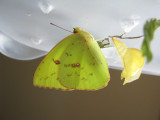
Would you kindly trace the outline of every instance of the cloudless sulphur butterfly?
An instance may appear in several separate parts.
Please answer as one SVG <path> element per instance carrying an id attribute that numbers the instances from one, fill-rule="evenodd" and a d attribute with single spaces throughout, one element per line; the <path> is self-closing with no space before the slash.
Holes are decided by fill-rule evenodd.
<path id="1" fill-rule="evenodd" d="M 72 34 L 65 38 L 54 47 L 42 61 L 38 67 L 34 75 L 34 79 L 33 82 L 34 86 L 35 86 L 53 89 L 71 90 L 75 89 L 80 90 L 96 90 L 104 87 L 108 84 L 110 77 L 108 66 L 107 62 L 99 46 L 95 40 L 93 38 L 91 34 L 77 27 L 74 30 L 73 34 Z"/>

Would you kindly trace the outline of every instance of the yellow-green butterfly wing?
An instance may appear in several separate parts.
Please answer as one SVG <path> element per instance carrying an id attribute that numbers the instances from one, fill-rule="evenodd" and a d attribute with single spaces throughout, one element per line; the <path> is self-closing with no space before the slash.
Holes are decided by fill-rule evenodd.
<path id="1" fill-rule="evenodd" d="M 35 86 L 51 88 L 67 90 L 69 89 L 88 90 L 96 90 L 104 87 L 108 84 L 110 77 L 108 69 L 108 65 L 106 60 L 97 43 L 94 41 L 92 36 L 87 32 L 79 29 L 80 28 L 75 28 L 75 33 L 65 38 L 51 50 L 47 56 L 43 59 L 41 63 L 38 67 L 35 73 L 34 78 L 34 84 Z"/>

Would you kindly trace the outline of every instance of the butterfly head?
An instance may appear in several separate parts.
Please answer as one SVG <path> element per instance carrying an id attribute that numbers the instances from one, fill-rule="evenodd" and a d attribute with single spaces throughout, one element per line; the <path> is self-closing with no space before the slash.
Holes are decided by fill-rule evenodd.
<path id="1" fill-rule="evenodd" d="M 81 36 L 86 40 L 93 40 L 93 36 L 88 32 L 80 29 L 79 27 L 74 27 L 76 28 L 72 28 L 74 29 L 73 33 Z"/>
<path id="2" fill-rule="evenodd" d="M 76 28 L 72 28 L 74 29 L 73 32 L 73 33 L 77 33 L 81 31 L 82 30 L 78 27 L 74 27 Z"/>

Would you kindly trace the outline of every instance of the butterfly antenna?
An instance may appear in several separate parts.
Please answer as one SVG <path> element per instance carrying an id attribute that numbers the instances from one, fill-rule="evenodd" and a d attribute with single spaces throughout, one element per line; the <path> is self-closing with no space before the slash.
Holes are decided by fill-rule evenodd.
<path id="1" fill-rule="evenodd" d="M 73 33 L 73 32 L 66 29 L 55 24 L 51 23 L 50 24 L 55 26 L 66 31 Z"/>
<path id="2" fill-rule="evenodd" d="M 84 28 L 82 29 L 86 29 L 88 25 L 88 18 L 86 18 L 86 22 Z"/>

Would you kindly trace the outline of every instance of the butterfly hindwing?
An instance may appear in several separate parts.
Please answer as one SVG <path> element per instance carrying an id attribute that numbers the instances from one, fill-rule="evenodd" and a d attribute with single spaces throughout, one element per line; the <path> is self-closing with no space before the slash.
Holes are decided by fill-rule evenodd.
<path id="1" fill-rule="evenodd" d="M 99 47 L 97 43 L 92 39 L 85 40 L 84 38 L 79 38 L 79 36 L 75 41 L 74 43 L 74 47 L 68 47 L 68 49 L 66 51 L 65 55 L 62 56 L 64 62 L 62 67 L 61 65 L 60 68 L 60 76 L 59 74 L 61 84 L 62 84 L 68 88 L 74 89 L 85 90 L 94 90 L 102 88 L 106 86 L 110 78 L 108 70 L 108 66 L 106 60 Z M 68 56 L 70 57 L 65 57 Z"/>

